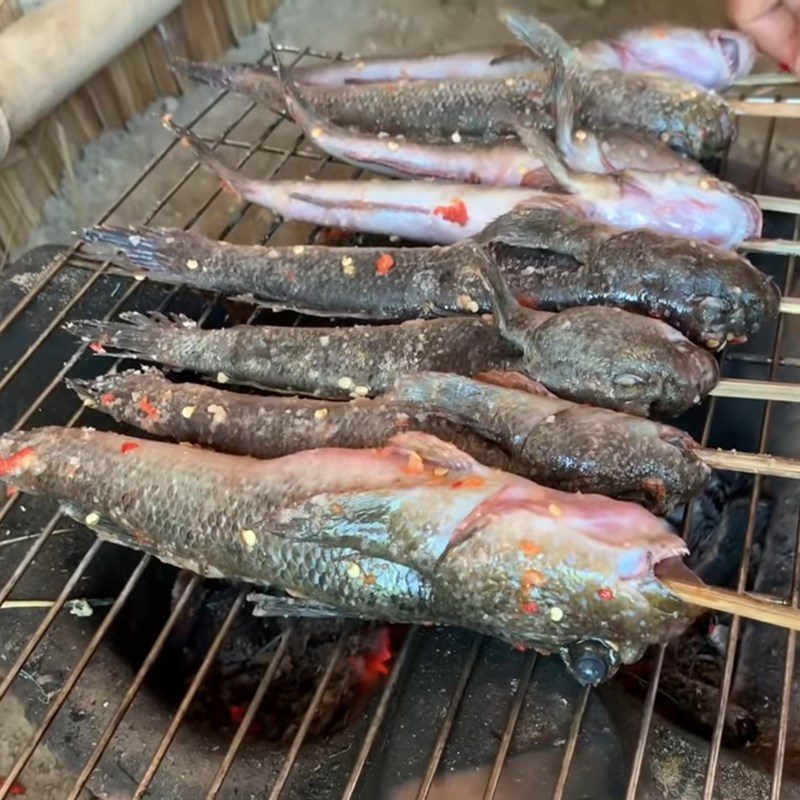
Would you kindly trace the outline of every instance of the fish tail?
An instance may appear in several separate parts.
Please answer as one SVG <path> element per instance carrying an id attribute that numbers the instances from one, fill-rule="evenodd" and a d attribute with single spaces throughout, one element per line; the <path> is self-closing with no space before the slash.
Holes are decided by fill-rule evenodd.
<path id="1" fill-rule="evenodd" d="M 204 62 L 197 62 L 172 55 L 169 65 L 178 73 L 198 83 L 232 91 L 281 108 L 282 100 L 279 85 L 273 76 L 258 68 L 247 65 L 237 65 L 215 64 Z"/>
<path id="2" fill-rule="evenodd" d="M 194 328 L 196 323 L 182 317 L 172 320 L 158 313 L 150 316 L 136 312 L 129 312 L 121 315 L 120 320 L 79 320 L 68 323 L 64 328 L 71 334 L 88 343 L 97 354 L 130 357 L 142 357 L 156 361 L 170 340 L 189 327 Z M 112 348 L 114 352 L 108 352 L 107 348 Z"/>
<path id="3" fill-rule="evenodd" d="M 182 144 L 191 148 L 201 163 L 212 171 L 221 179 L 223 191 L 235 196 L 239 199 L 250 196 L 255 189 L 258 182 L 246 176 L 225 164 L 209 146 L 192 131 L 174 122 L 170 114 L 163 118 L 163 125 L 178 136 Z"/>
<path id="4" fill-rule="evenodd" d="M 76 393 L 85 404 L 105 408 L 109 403 L 109 398 L 116 398 L 120 391 L 128 386 L 132 388 L 143 378 L 164 379 L 163 373 L 155 367 L 146 367 L 138 370 L 130 370 L 120 373 L 112 372 L 90 379 L 65 378 L 65 383 L 69 389 Z"/>
<path id="5" fill-rule="evenodd" d="M 551 61 L 558 60 L 562 61 L 566 67 L 571 66 L 579 57 L 579 52 L 551 27 L 532 16 L 518 11 L 508 10 L 501 13 L 502 21 L 515 36 L 535 53 Z"/>
<path id="6" fill-rule="evenodd" d="M 121 263 L 122 267 L 137 268 L 153 273 L 184 276 L 197 269 L 198 263 L 208 248 L 209 240 L 204 236 L 191 232 L 169 228 L 120 227 L 103 225 L 85 229 L 82 235 L 83 241 L 92 244 L 109 245 L 121 252 L 124 258 Z"/>

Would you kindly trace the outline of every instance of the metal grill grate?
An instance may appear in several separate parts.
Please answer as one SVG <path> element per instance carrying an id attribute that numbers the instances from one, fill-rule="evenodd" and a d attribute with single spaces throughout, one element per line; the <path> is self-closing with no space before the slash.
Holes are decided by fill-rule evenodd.
<path id="1" fill-rule="evenodd" d="M 66 374 L 89 374 L 98 362 L 88 362 L 85 346 L 76 347 L 60 329 L 66 320 L 88 315 L 109 318 L 124 309 L 170 310 L 179 299 L 194 303 L 201 324 L 223 313 L 217 296 L 204 295 L 198 308 L 198 294 L 179 287 L 170 289 L 112 273 L 109 262 L 98 265 L 82 256 L 78 245 L 57 256 L 33 286 L 0 318 L 0 425 L 9 430 L 53 421 L 73 425 L 83 422 L 85 409 L 61 389 Z M 358 177 L 357 170 L 333 163 L 306 144 L 291 122 L 221 92 L 189 123 L 214 147 L 236 156 L 236 165 L 267 177 L 300 174 Z M 191 209 L 183 195 L 202 178 L 196 163 L 190 163 L 140 222 L 158 224 L 167 213 L 180 216 L 184 227 L 200 228 L 212 235 L 237 241 L 301 242 L 310 232 L 309 226 L 279 223 L 266 211 L 248 207 L 228 218 L 221 230 L 207 228 L 212 218 L 220 219 L 221 190 L 209 177 L 202 201 Z M 3 800 L 69 699 L 144 574 L 154 566 L 149 556 L 141 557 L 59 689 L 50 699 L 45 715 L 0 788 Z M 398 688 L 406 678 L 422 633 L 414 630 L 395 656 L 392 672 L 374 704 L 364 734 L 349 756 L 342 798 L 359 797 L 364 773 L 382 734 L 391 724 Z M 105 726 L 68 797 L 77 798 L 113 740 L 178 619 L 200 582 L 197 577 L 189 579 L 159 634 L 120 697 L 98 698 L 110 704 Z M 92 569 L 102 544 L 90 543 L 75 569 L 64 579 L 61 592 L 37 624 L 26 630 L 19 648 L 6 654 L 0 701 L 25 674 L 26 666 L 45 637 L 51 635 L 68 601 Z M 162 737 L 151 740 L 154 755 L 138 780 L 135 798 L 146 795 L 225 637 L 245 602 L 244 588 L 238 594 Z M 467 650 L 457 679 L 445 705 L 416 796 L 427 798 L 452 734 L 459 724 L 459 706 L 483 656 L 487 641 L 476 634 Z M 31 535 L 0 551 L 0 605 L 24 584 L 26 572 L 58 533 L 61 515 L 47 513 Z M 516 687 L 508 693 L 508 711 L 483 797 L 494 798 L 518 718 L 540 659 L 531 653 L 510 656 L 519 660 Z M 722 366 L 728 376 L 746 363 L 772 380 L 781 368 L 797 367 L 797 359 L 781 358 L 785 314 L 776 327 L 761 334 L 748 350 L 726 355 Z M 344 632 L 319 679 L 316 691 L 276 776 L 265 776 L 263 796 L 278 799 L 285 789 L 344 642 Z M 255 695 L 220 761 L 205 796 L 215 798 L 225 785 L 261 701 L 270 690 L 275 668 L 266 669 Z M 738 619 L 733 622 L 722 686 L 722 700 L 708 751 L 703 798 L 714 795 L 722 740 L 722 725 L 731 685 L 740 627 Z M 644 705 L 639 732 L 628 773 L 626 798 L 636 798 L 649 750 L 657 683 L 664 656 L 663 646 Z M 135 222 L 125 211 L 147 182 L 162 180 L 182 155 L 173 141 L 143 172 L 99 221 Z M 591 690 L 576 693 L 569 735 L 561 750 L 561 769 L 551 789 L 556 800 L 565 794 Z M 788 633 L 780 732 L 772 777 L 771 798 L 780 798 L 796 634 Z M 762 481 L 757 476 L 753 485 L 744 559 L 739 572 L 738 590 L 744 591 Z M 761 414 L 757 450 L 764 453 L 774 410 L 772 401 L 748 400 L 747 413 Z M 712 396 L 703 409 L 701 444 L 709 444 L 720 407 L 732 400 Z M 763 192 L 776 120 L 770 119 L 753 190 Z M 9 496 L 0 507 L 0 524 L 22 512 L 23 502 L 34 517 L 35 499 Z M 785 295 L 793 284 L 795 257 L 773 256 L 768 266 L 781 275 Z M 65 275 L 70 290 L 48 309 L 41 299 Z M 327 56 L 307 51 L 290 52 L 293 64 Z M 791 604 L 798 606 L 800 559 L 796 558 Z M 265 312 L 255 311 L 247 322 L 265 321 Z M 800 217 L 793 216 L 793 238 L 797 240 Z M 288 646 L 291 630 L 279 642 L 280 653 Z M 302 316 L 293 316 L 288 324 L 303 324 Z M 55 354 L 67 352 L 66 362 Z"/>

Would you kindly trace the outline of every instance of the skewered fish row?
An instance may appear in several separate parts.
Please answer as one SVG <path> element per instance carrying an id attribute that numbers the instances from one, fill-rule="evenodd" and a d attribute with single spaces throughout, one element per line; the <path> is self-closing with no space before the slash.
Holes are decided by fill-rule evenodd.
<path id="1" fill-rule="evenodd" d="M 486 375 L 481 382 L 454 375 L 426 373 L 401 377 L 389 394 L 376 399 L 339 402 L 243 394 L 191 383 L 171 383 L 156 369 L 105 375 L 90 381 L 68 382 L 84 401 L 121 422 L 139 427 L 148 433 L 236 455 L 271 458 L 320 447 L 379 447 L 395 434 L 416 429 L 450 442 L 485 465 L 504 469 L 556 489 L 592 493 L 640 502 L 653 512 L 663 514 L 697 493 L 710 472 L 694 452 L 697 443 L 678 429 L 644 419 L 558 399 L 539 385 L 505 373 Z"/>
<path id="2" fill-rule="evenodd" d="M 559 652 L 578 680 L 595 684 L 642 655 L 648 645 L 674 636 L 697 614 L 696 608 L 684 604 L 659 580 L 659 576 L 694 577 L 679 559 L 687 547 L 661 521 L 639 506 L 595 495 L 575 495 L 544 488 L 524 479 L 484 467 L 453 446 L 419 432 L 397 436 L 384 448 L 369 450 L 325 448 L 263 461 L 95 431 L 53 427 L 0 435 L 0 481 L 60 501 L 63 512 L 91 528 L 101 538 L 154 554 L 159 559 L 207 576 L 254 582 L 302 595 L 310 609 L 365 618 L 463 625 L 519 645 Z M 594 655 L 588 670 L 587 651 Z"/>
<path id="3" fill-rule="evenodd" d="M 715 350 L 727 342 L 744 340 L 777 314 L 779 299 L 778 286 L 741 256 L 703 244 L 644 230 L 625 232 L 554 210 L 520 208 L 497 219 L 475 239 L 498 264 L 513 293 L 526 305 L 550 312 L 575 306 L 611 305 L 665 320 L 693 341 Z M 248 299 L 276 310 L 290 309 L 309 314 L 379 320 L 399 320 L 491 311 L 491 299 L 482 277 L 483 259 L 475 250 L 475 241 L 434 248 L 390 247 L 332 247 L 309 245 L 278 247 L 244 246 L 211 240 L 197 233 L 174 229 L 100 226 L 84 231 L 85 242 L 113 246 L 123 253 L 114 261 L 129 269 L 144 269 L 153 279 L 179 282 Z"/>

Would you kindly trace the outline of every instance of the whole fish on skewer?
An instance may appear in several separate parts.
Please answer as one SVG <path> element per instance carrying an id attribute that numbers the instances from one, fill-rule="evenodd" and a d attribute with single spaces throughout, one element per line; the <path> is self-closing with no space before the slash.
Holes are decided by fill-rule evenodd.
<path id="1" fill-rule="evenodd" d="M 715 350 L 727 342 L 744 340 L 777 314 L 780 295 L 774 282 L 736 253 L 645 230 L 627 232 L 546 209 L 521 208 L 500 217 L 478 236 L 476 241 L 497 262 L 513 293 L 527 305 L 547 311 L 558 311 L 577 305 L 612 305 L 666 320 L 690 339 Z M 241 245 L 211 240 L 196 232 L 165 228 L 103 226 L 87 229 L 82 239 L 93 244 L 110 245 L 122 251 L 114 260 L 126 269 L 143 269 L 155 280 L 182 283 L 241 297 L 276 310 L 290 309 L 314 315 L 383 320 L 399 320 L 491 311 L 491 300 L 482 277 L 483 259 L 475 254 L 473 241 L 442 247 L 329 247 L 318 245 L 271 247 Z"/>
<path id="2" fill-rule="evenodd" d="M 273 48 L 273 59 L 277 75 L 285 92 L 287 109 L 309 139 L 330 155 L 363 168 L 397 177 L 425 177 L 470 183 L 555 189 L 560 186 L 535 149 L 513 138 L 488 143 L 464 140 L 457 134 L 448 142 L 414 142 L 402 136 L 377 135 L 343 128 L 324 118 L 302 98 L 282 67 Z M 553 82 L 556 136 L 562 148 L 571 169 L 607 173 L 630 169 L 653 171 L 680 170 L 708 175 L 699 164 L 675 152 L 662 142 L 640 134 L 616 131 L 600 135 L 579 131 L 581 146 L 574 144 L 574 94 L 568 87 L 568 79 L 559 63 Z M 561 48 L 555 58 L 559 61 L 572 55 Z"/>
<path id="3" fill-rule="evenodd" d="M 540 385 L 505 372 L 486 376 L 479 382 L 461 376 L 425 373 L 401 377 L 389 394 L 376 399 L 339 402 L 243 394 L 196 384 L 171 382 L 155 369 L 105 375 L 90 381 L 73 380 L 68 383 L 86 403 L 124 423 L 133 425 L 151 434 L 200 445 L 231 454 L 273 459 L 300 450 L 334 446 L 359 448 L 380 446 L 396 433 L 417 429 L 449 441 L 485 465 L 500 468 L 554 488 L 638 501 L 655 513 L 663 514 L 697 493 L 710 472 L 694 451 L 697 443 L 678 429 L 644 419 L 554 398 Z"/>
<path id="4" fill-rule="evenodd" d="M 344 328 L 295 328 L 247 325 L 218 330 L 202 330 L 183 317 L 173 322 L 159 315 L 152 318 L 136 313 L 122 315 L 121 321 L 84 321 L 69 323 L 66 328 L 102 352 L 108 347 L 116 352 L 210 375 L 222 380 L 290 393 L 329 398 L 376 395 L 387 391 L 398 374 L 425 371 L 448 371 L 469 376 L 492 370 L 519 371 L 562 397 L 641 415 L 676 415 L 702 400 L 718 381 L 718 365 L 713 356 L 661 321 L 607 307 L 579 307 L 552 314 L 522 307 L 510 293 L 492 259 L 484 258 L 484 273 L 491 291 L 495 319 L 460 317 L 408 322 L 397 325 Z"/>
<path id="5" fill-rule="evenodd" d="M 569 495 L 481 465 L 453 446 L 419 432 L 397 436 L 380 450 L 321 448 L 271 460 L 260 460 L 88 430 L 52 427 L 0 435 L 0 482 L 58 500 L 66 514 L 88 526 L 103 539 L 154 554 L 159 559 L 204 575 L 267 585 L 306 598 L 309 608 L 365 618 L 462 625 L 517 645 L 559 652 L 577 679 L 593 685 L 613 674 L 620 665 L 638 659 L 648 645 L 676 635 L 699 611 L 679 600 L 658 578 L 694 578 L 681 561 L 686 545 L 643 507 L 595 495 Z"/>
<path id="6" fill-rule="evenodd" d="M 719 92 L 751 72 L 757 50 L 751 38 L 737 31 L 722 29 L 703 30 L 681 27 L 662 26 L 627 31 L 610 40 L 590 40 L 575 48 L 586 68 L 654 73 L 679 78 Z M 332 86 L 350 84 L 421 80 L 436 81 L 477 78 L 504 78 L 542 69 L 542 63 L 528 47 L 500 46 L 493 49 L 468 51 L 434 55 L 361 59 L 292 69 L 292 78 L 300 83 Z"/>
<path id="7" fill-rule="evenodd" d="M 545 70 L 501 78 L 467 79 L 333 86 L 301 85 L 301 97 L 332 123 L 374 133 L 402 134 L 410 138 L 450 139 L 454 134 L 491 140 L 513 132 L 507 121 L 512 118 L 543 127 L 553 126 L 548 101 L 549 74 Z M 699 159 L 714 155 L 730 141 L 736 126 L 726 103 L 717 95 L 683 81 L 650 74 L 635 74 L 582 67 L 579 76 L 578 106 L 580 124 L 594 130 L 631 129 L 651 134 Z M 284 94 L 277 77 L 262 69 L 239 65 L 214 65 L 176 60 L 175 67 L 190 78 L 242 93 L 274 107 L 283 108 Z M 522 15 L 505 14 L 505 22 L 517 33 L 531 19 Z"/>
<path id="8" fill-rule="evenodd" d="M 371 180 L 367 181 L 258 180 L 226 166 L 203 141 L 190 131 L 176 125 L 167 117 L 164 123 L 195 151 L 200 161 L 219 176 L 227 192 L 270 209 L 284 217 L 320 225 L 402 237 L 423 242 L 448 244 L 477 234 L 498 217 L 521 206 L 561 210 L 572 215 L 629 229 L 650 229 L 665 233 L 681 235 L 729 248 L 761 233 L 761 211 L 755 200 L 715 178 L 681 172 L 655 173 L 633 170 L 611 175 L 571 172 L 548 139 L 537 131 L 527 130 L 526 135 L 549 170 L 571 194 L 562 194 L 521 187 L 410 181 Z"/>

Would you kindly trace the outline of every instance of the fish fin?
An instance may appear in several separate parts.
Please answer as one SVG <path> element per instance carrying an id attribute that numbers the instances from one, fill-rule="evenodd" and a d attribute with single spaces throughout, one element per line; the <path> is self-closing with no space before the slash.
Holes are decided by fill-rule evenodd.
<path id="1" fill-rule="evenodd" d="M 559 59 L 568 67 L 581 61 L 582 57 L 579 51 L 571 45 L 558 33 L 551 27 L 532 16 L 519 11 L 507 9 L 500 13 L 501 20 L 514 36 L 535 53 L 551 61 Z"/>
<path id="2" fill-rule="evenodd" d="M 121 252 L 123 259 L 113 259 L 126 269 L 134 268 L 157 274 L 190 277 L 206 257 L 211 257 L 213 248 L 217 243 L 198 233 L 174 228 L 151 228 L 132 226 L 127 227 L 100 225 L 83 230 L 82 236 L 83 242 L 112 246 Z"/>
<path id="3" fill-rule="evenodd" d="M 524 391 L 530 394 L 544 397 L 557 398 L 557 395 L 554 394 L 541 383 L 531 379 L 519 372 L 514 371 L 508 372 L 495 370 L 476 374 L 472 377 L 477 381 L 510 389 Z"/>
<path id="4" fill-rule="evenodd" d="M 220 179 L 225 192 L 233 195 L 239 200 L 246 196 L 257 182 L 225 164 L 210 147 L 191 130 L 174 122 L 171 115 L 166 115 L 161 119 L 165 127 L 179 137 L 181 144 L 191 148 L 201 163 L 216 174 Z"/>
<path id="5" fill-rule="evenodd" d="M 539 159 L 561 188 L 574 192 L 578 191 L 580 187 L 579 179 L 580 175 L 571 169 L 555 145 L 544 131 L 513 121 L 512 125 L 518 137 L 526 149 Z"/>
<path id="6" fill-rule="evenodd" d="M 253 603 L 252 615 L 256 617 L 305 617 L 317 618 L 346 617 L 347 613 L 336 608 L 320 602 L 300 597 L 290 597 L 274 596 L 254 591 L 246 596 L 247 601 Z"/>
<path id="7" fill-rule="evenodd" d="M 111 371 L 91 379 L 65 378 L 65 383 L 68 388 L 77 394 L 80 399 L 89 405 L 103 407 L 103 396 L 112 392 L 117 387 L 120 380 L 142 377 L 155 376 L 163 380 L 165 384 L 171 384 L 162 371 L 156 367 L 149 366 L 136 369 L 126 370 L 122 372 Z"/>
<path id="8" fill-rule="evenodd" d="M 455 472 L 471 472 L 480 467 L 479 463 L 471 456 L 450 443 L 442 440 L 432 435 L 416 431 L 394 435 L 388 442 L 385 450 L 402 458 L 407 459 L 415 455 L 422 459 L 423 463 L 430 466 L 443 468 Z"/>
<path id="9" fill-rule="evenodd" d="M 64 327 L 68 332 L 84 341 L 97 346 L 92 348 L 99 355 L 143 357 L 153 360 L 158 360 L 157 354 L 165 336 L 178 334 L 185 329 L 196 325 L 190 320 L 180 317 L 171 320 L 160 314 L 147 315 L 136 312 L 127 312 L 120 315 L 120 320 L 78 320 L 67 323 Z M 113 347 L 114 353 L 107 352 L 105 347 Z"/>
<path id="10" fill-rule="evenodd" d="M 401 375 L 394 382 L 390 390 L 383 397 L 395 401 L 399 401 L 425 407 L 436 407 L 442 384 L 462 377 L 446 373 L 424 372 Z"/>
<path id="11" fill-rule="evenodd" d="M 60 504 L 60 510 L 63 515 L 72 519 L 92 531 L 101 539 L 156 555 L 156 549 L 153 543 L 143 534 L 130 530 L 123 525 L 103 515 L 72 502 L 65 502 Z"/>

